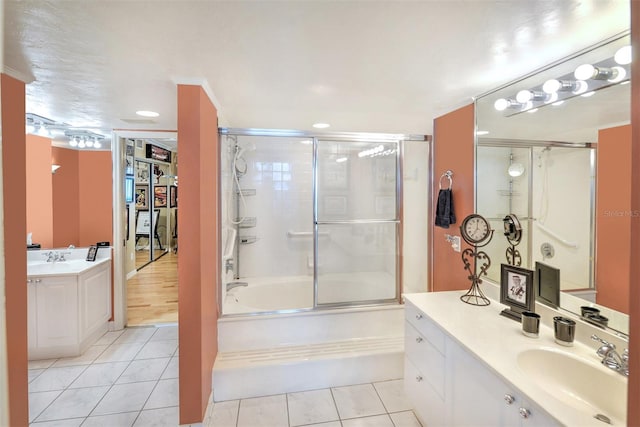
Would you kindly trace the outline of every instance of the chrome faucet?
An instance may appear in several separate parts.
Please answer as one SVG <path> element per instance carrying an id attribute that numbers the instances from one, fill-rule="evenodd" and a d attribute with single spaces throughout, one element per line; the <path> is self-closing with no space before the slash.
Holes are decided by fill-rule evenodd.
<path id="1" fill-rule="evenodd" d="M 595 334 L 591 336 L 592 340 L 600 342 L 602 345 L 597 350 L 597 355 L 602 358 L 601 363 L 611 369 L 623 375 L 628 376 L 629 374 L 629 358 L 628 349 L 625 349 L 621 356 L 616 350 L 616 346 L 612 343 L 610 343 L 600 338 Z"/>
<path id="2" fill-rule="evenodd" d="M 46 262 L 55 262 L 59 260 L 59 256 L 58 252 L 53 251 L 49 251 L 48 253 L 42 255 L 48 256 Z"/>
<path id="3" fill-rule="evenodd" d="M 59 256 L 58 261 L 62 262 L 66 261 L 65 256 L 66 255 L 71 255 L 71 254 L 70 250 L 69 252 L 59 252 Z"/>
<path id="4" fill-rule="evenodd" d="M 239 287 L 247 287 L 248 285 L 248 283 L 246 282 L 234 281 L 226 284 L 226 290 L 228 291 L 234 288 Z"/>

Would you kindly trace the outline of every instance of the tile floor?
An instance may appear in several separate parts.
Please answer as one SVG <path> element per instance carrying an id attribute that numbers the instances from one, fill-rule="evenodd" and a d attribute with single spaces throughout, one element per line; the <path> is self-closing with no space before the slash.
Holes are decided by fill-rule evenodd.
<path id="1" fill-rule="evenodd" d="M 178 426 L 178 326 L 171 326 L 130 328 L 123 331 L 108 332 L 80 357 L 29 362 L 29 398 L 30 426 L 37 427 L 107 426 L 112 427 L 153 426 Z M 207 427 L 277 427 L 317 426 L 330 427 L 421 427 L 404 396 L 402 379 L 371 384 L 364 384 L 214 403 L 210 419 L 204 421 Z"/>

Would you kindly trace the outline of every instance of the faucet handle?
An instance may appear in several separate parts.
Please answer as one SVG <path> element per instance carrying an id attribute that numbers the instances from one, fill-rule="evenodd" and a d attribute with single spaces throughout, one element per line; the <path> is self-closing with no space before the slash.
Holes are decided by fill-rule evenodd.
<path id="1" fill-rule="evenodd" d="M 604 340 L 599 337 L 595 334 L 594 333 L 591 337 L 592 340 L 600 342 L 602 345 L 607 346 L 612 349 L 615 349 L 616 347 L 615 345 Z"/>
<path id="2" fill-rule="evenodd" d="M 628 362 L 629 358 L 629 351 L 628 349 L 624 349 L 622 356 L 621 356 L 623 361 L 626 362 Z"/>

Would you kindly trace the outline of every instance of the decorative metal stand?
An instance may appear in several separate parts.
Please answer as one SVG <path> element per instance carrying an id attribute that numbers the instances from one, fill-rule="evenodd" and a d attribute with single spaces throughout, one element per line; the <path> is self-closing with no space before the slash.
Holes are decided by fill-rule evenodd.
<path id="1" fill-rule="evenodd" d="M 522 229 L 519 220 L 515 214 L 509 214 L 503 218 L 504 226 L 504 233 L 508 241 L 511 246 L 506 249 L 506 259 L 508 264 L 514 266 L 521 266 L 522 260 L 520 252 L 515 247 L 520 243 L 522 236 Z"/>
<path id="2" fill-rule="evenodd" d="M 514 244 L 506 249 L 506 259 L 509 265 L 517 266 L 521 266 L 522 260 L 521 261 L 521 256 L 519 252 L 516 248 Z"/>
<path id="3" fill-rule="evenodd" d="M 490 300 L 484 295 L 479 285 L 482 281 L 481 276 L 486 275 L 491 263 L 489 256 L 483 251 L 478 251 L 478 247 L 484 247 L 490 242 L 493 235 L 493 230 L 491 230 L 489 239 L 483 245 L 475 244 L 473 249 L 468 248 L 463 251 L 462 256 L 464 267 L 469 273 L 468 279 L 471 280 L 471 288 L 459 298 L 467 304 L 481 306 L 486 306 L 490 304 Z M 479 261 L 480 263 L 480 270 L 478 274 Z"/>

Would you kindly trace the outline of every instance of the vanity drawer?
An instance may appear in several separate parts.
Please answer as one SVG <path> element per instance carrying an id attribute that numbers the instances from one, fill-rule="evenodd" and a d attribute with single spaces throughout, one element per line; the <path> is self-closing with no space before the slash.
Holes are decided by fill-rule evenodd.
<path id="1" fill-rule="evenodd" d="M 408 322 L 441 353 L 445 354 L 445 336 L 441 329 L 433 323 L 433 321 L 427 317 L 411 303 L 408 300 L 405 304 L 405 317 Z"/>
<path id="2" fill-rule="evenodd" d="M 444 397 L 445 381 L 445 356 L 434 346 L 408 322 L 405 323 L 405 355 L 418 369 L 421 373 L 424 382 L 428 383 L 439 396 Z"/>
<path id="3" fill-rule="evenodd" d="M 404 382 L 405 392 L 420 421 L 423 425 L 436 426 L 440 426 L 445 425 L 446 411 L 445 402 L 443 398 L 437 394 L 430 384 L 425 381 L 424 376 L 416 366 L 407 358 L 405 358 L 404 369 Z"/>

